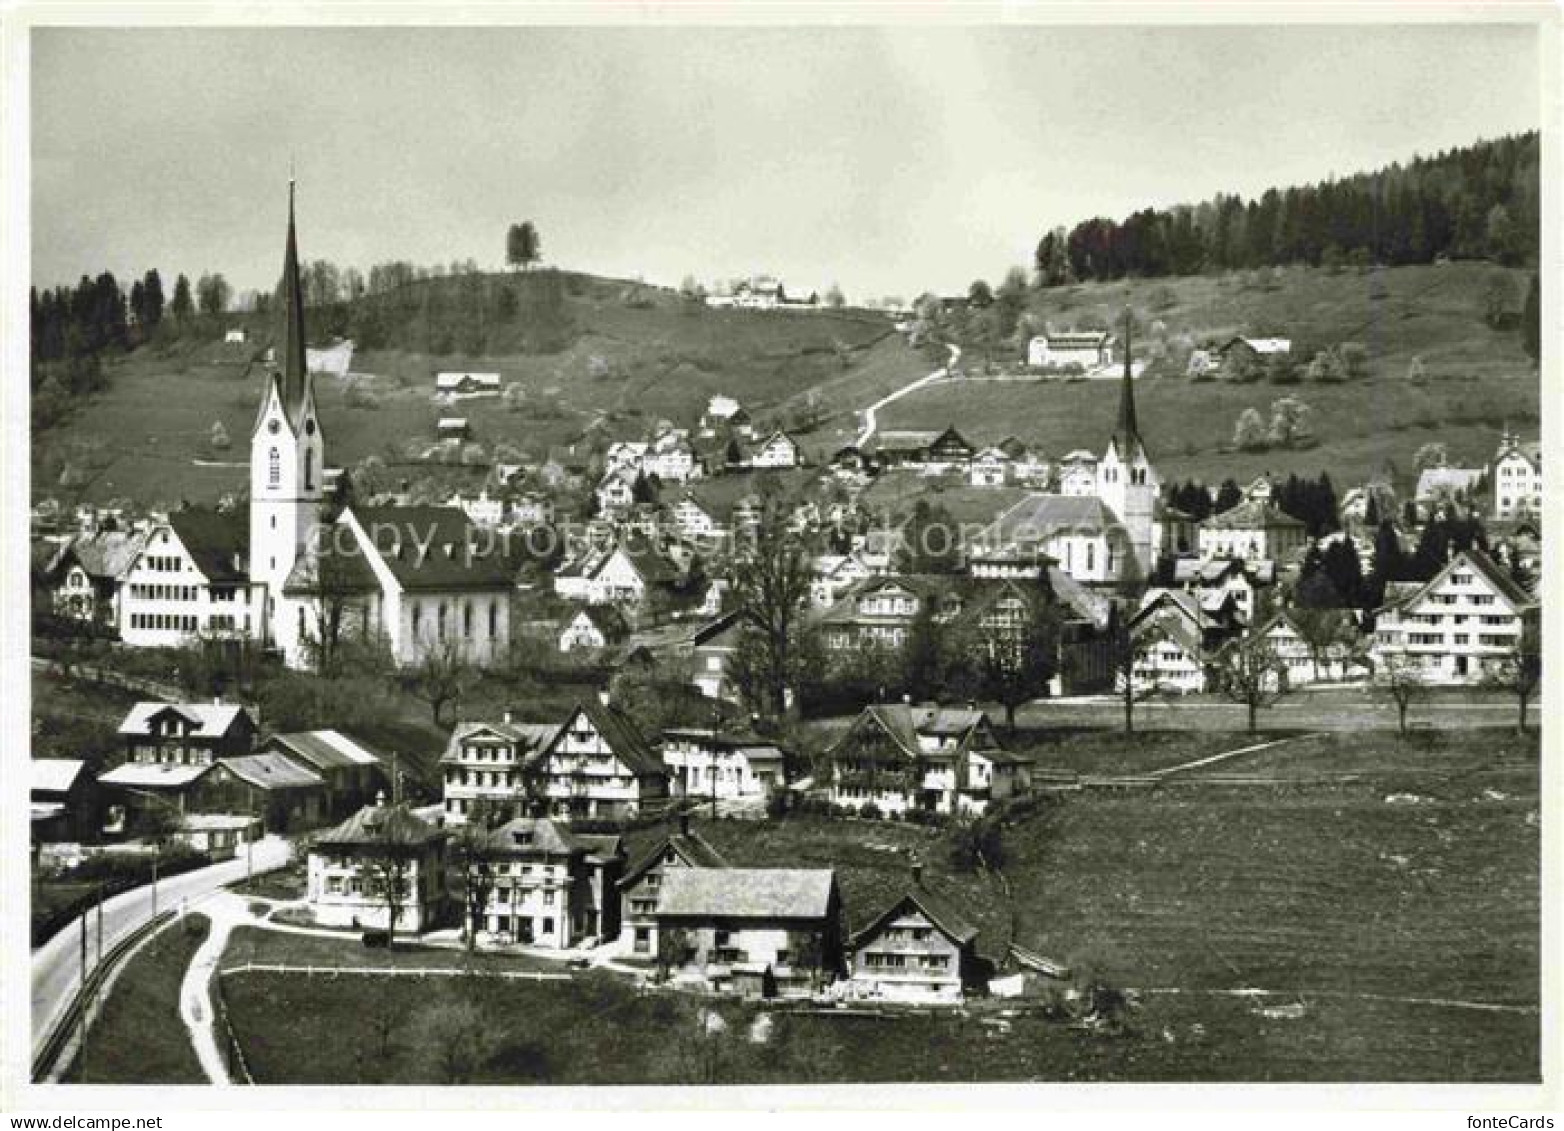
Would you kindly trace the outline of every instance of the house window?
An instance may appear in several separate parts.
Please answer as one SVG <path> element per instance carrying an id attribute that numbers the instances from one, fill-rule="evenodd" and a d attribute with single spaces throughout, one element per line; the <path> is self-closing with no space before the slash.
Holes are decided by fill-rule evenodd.
<path id="1" fill-rule="evenodd" d="M 497 603 L 491 602 L 488 607 L 488 634 L 491 639 L 497 636 L 497 615 L 498 607 Z"/>
<path id="2" fill-rule="evenodd" d="M 469 638 L 472 636 L 472 627 L 473 619 L 471 602 L 464 602 L 463 607 L 463 636 Z"/>
<path id="3" fill-rule="evenodd" d="M 443 601 L 439 603 L 437 611 L 437 639 L 443 640 L 446 635 L 447 606 Z"/>
<path id="4" fill-rule="evenodd" d="M 280 485 L 280 450 L 274 447 L 269 450 L 268 461 L 268 486 L 274 488 Z"/>

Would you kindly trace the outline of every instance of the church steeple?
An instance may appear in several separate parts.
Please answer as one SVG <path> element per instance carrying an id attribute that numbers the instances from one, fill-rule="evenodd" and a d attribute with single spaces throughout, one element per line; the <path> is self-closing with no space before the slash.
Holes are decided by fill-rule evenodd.
<path id="1" fill-rule="evenodd" d="M 305 338 L 303 295 L 298 256 L 294 211 L 294 181 L 290 175 L 288 221 L 284 264 L 278 304 L 283 324 L 279 336 L 282 348 L 279 364 L 284 408 L 293 422 L 297 426 L 305 396 L 308 374 Z"/>
<path id="2" fill-rule="evenodd" d="M 1136 449 L 1145 447 L 1139 435 L 1134 402 L 1131 354 L 1132 338 L 1132 312 L 1126 310 L 1125 320 L 1124 363 L 1118 416 L 1112 439 L 1122 458 L 1130 460 Z"/>

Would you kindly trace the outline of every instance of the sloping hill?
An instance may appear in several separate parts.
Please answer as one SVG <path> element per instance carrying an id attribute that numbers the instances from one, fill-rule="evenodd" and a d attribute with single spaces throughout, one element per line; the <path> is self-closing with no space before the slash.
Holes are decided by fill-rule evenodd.
<path id="1" fill-rule="evenodd" d="M 1493 331 L 1482 319 L 1486 289 L 1497 274 L 1510 278 L 1517 295 L 1525 293 L 1526 273 L 1472 262 L 1365 272 L 1299 268 L 1263 272 L 1081 285 L 1034 293 L 1031 312 L 1054 329 L 1112 325 L 1129 304 L 1145 324 L 1162 323 L 1155 336 L 1170 340 L 1185 333 L 1198 343 L 1239 333 L 1292 337 L 1295 354 L 1305 361 L 1318 349 L 1356 341 L 1366 351 L 1365 375 L 1340 384 L 1195 382 L 1181 375 L 1143 378 L 1136 386 L 1142 429 L 1165 477 L 1242 478 L 1264 471 L 1329 472 L 1341 484 L 1378 471 L 1388 458 L 1406 475 L 1417 447 L 1434 439 L 1448 444 L 1453 462 L 1489 459 L 1503 424 L 1535 431 L 1540 400 L 1539 380 L 1514 330 Z M 1098 449 L 1110 430 L 1118 396 L 1116 382 L 991 382 L 968 380 L 935 385 L 895 402 L 881 413 L 883 428 L 936 429 L 953 422 L 975 443 L 993 442 L 1013 433 L 1054 455 L 1082 445 Z M 1269 404 L 1282 395 L 1298 396 L 1313 409 L 1318 446 L 1300 451 L 1235 452 L 1230 449 L 1236 417 L 1249 406 L 1268 416 Z M 1407 380 L 1412 357 L 1422 358 L 1427 380 L 1420 386 Z M 1137 357 L 1152 335 L 1137 339 Z M 981 365 L 972 362 L 968 376 L 980 376 Z"/>
<path id="2" fill-rule="evenodd" d="M 497 445 L 534 454 L 575 438 L 597 423 L 625 435 L 638 434 L 661 416 L 691 425 L 713 393 L 732 394 L 762 418 L 790 394 L 849 374 L 888 347 L 905 352 L 884 316 L 852 311 L 772 312 L 709 309 L 657 288 L 575 275 L 562 294 L 560 346 L 547 353 L 531 350 L 527 321 L 537 313 L 521 302 L 510 324 L 488 334 L 490 341 L 509 352 L 435 354 L 396 345 L 430 333 L 430 309 L 447 311 L 454 327 L 466 317 L 455 301 L 470 281 L 446 278 L 416 285 L 438 300 L 410 303 L 409 323 L 394 333 L 380 332 L 387 345 L 356 351 L 348 379 L 319 378 L 317 388 L 331 462 L 346 467 L 372 454 L 396 463 L 433 443 L 435 422 L 441 415 L 464 415 L 471 421 L 475 438 L 491 455 Z M 273 328 L 267 318 L 247 314 L 224 321 L 251 331 L 247 345 L 188 340 L 144 347 L 108 362 L 109 388 L 88 400 L 68 419 L 34 439 L 33 494 L 99 501 L 126 496 L 143 502 L 210 501 L 244 486 L 248 442 L 265 368 L 259 362 Z M 516 392 L 504 402 L 490 399 L 443 406 L 433 398 L 434 373 L 444 370 L 497 371 Z M 356 309 L 309 312 L 310 327 L 352 325 Z M 487 304 L 489 289 L 514 285 L 508 276 L 478 276 L 473 301 Z M 232 443 L 226 451 L 209 444 L 214 423 L 221 423 Z M 324 330 L 311 334 L 311 345 L 326 344 Z"/>

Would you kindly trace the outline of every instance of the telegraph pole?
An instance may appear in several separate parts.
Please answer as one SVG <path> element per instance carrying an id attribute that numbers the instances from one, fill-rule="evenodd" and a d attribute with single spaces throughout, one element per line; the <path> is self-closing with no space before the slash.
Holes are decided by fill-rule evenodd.
<path id="1" fill-rule="evenodd" d="M 84 994 L 88 981 L 88 954 L 87 917 L 84 910 L 80 922 L 80 989 Z M 80 1074 L 84 1076 L 87 1050 L 87 1009 L 84 1002 L 80 1007 L 79 1022 L 79 1039 L 78 1062 L 81 1067 Z"/>
<path id="2" fill-rule="evenodd" d="M 102 880 L 98 888 L 98 898 L 96 908 L 97 941 L 96 946 L 96 963 L 101 966 L 102 960 L 103 922 L 103 913 L 104 893 Z"/>

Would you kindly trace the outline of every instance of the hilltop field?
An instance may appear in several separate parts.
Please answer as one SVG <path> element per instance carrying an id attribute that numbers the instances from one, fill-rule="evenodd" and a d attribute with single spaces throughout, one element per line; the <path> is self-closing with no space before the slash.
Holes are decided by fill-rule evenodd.
<path id="1" fill-rule="evenodd" d="M 1452 462 L 1474 464 L 1489 458 L 1505 423 L 1529 433 L 1539 421 L 1539 381 L 1515 330 L 1492 330 L 1483 319 L 1486 288 L 1503 267 L 1464 262 L 1369 271 L 1298 268 L 1060 287 L 1032 295 L 1030 312 L 1057 328 L 1110 323 L 1128 303 L 1168 335 L 1203 341 L 1237 333 L 1291 337 L 1302 363 L 1317 349 L 1356 341 L 1367 353 L 1363 375 L 1339 384 L 1194 382 L 1183 376 L 1147 376 L 1136 389 L 1142 430 L 1165 478 L 1243 479 L 1262 472 L 1330 475 L 1344 486 L 1393 465 L 1406 486 L 1416 448 L 1435 439 L 1448 445 Z M 552 353 L 523 352 L 525 329 L 487 338 L 510 352 L 479 356 L 385 349 L 358 352 L 349 378 L 322 378 L 318 388 L 332 463 L 346 467 L 370 455 L 405 464 L 442 415 L 463 414 L 489 454 L 500 444 L 533 456 L 601 427 L 614 435 L 637 435 L 661 417 L 691 425 L 712 393 L 735 395 L 760 418 L 786 422 L 812 396 L 825 419 L 803 438 L 807 454 L 818 459 L 855 437 L 863 408 L 935 368 L 878 314 L 856 311 L 791 313 L 709 309 L 653 288 L 592 279 L 567 288 L 565 346 Z M 127 496 L 144 502 L 211 501 L 244 485 L 247 439 L 260 394 L 263 323 L 251 318 L 251 345 L 194 344 L 142 348 L 110 365 L 111 387 L 34 441 L 33 494 L 98 501 Z M 1017 436 L 1056 456 L 1076 447 L 1101 448 L 1119 397 L 1116 381 L 985 380 L 980 357 L 967 350 L 964 379 L 932 384 L 879 411 L 883 429 L 938 429 L 953 423 L 975 444 Z M 1230 448 L 1236 416 L 1250 406 L 1267 416 L 1273 399 L 1300 396 L 1312 409 L 1317 445 L 1303 450 L 1237 451 Z M 437 370 L 495 370 L 520 392 L 504 402 L 488 399 L 442 407 L 431 395 Z M 1427 378 L 1420 386 L 1407 380 L 1412 357 L 1421 357 Z M 220 421 L 232 447 L 214 451 L 209 436 Z M 1014 349 L 995 353 L 995 363 L 1015 365 Z M 1518 295 L 1528 276 L 1508 271 Z M 416 328 L 397 337 L 406 344 L 421 337 Z"/>
<path id="2" fill-rule="evenodd" d="M 1526 285 L 1526 273 L 1471 262 L 1365 272 L 1304 269 L 1069 286 L 1036 294 L 1031 309 L 1056 328 L 1109 323 L 1128 305 L 1165 327 L 1168 336 L 1187 333 L 1198 342 L 1239 334 L 1291 337 L 1300 367 L 1319 349 L 1356 341 L 1367 354 L 1364 375 L 1335 385 L 1302 380 L 1295 384 L 1196 382 L 1184 376 L 1148 376 L 1136 384 L 1140 427 L 1164 478 L 1247 479 L 1264 471 L 1313 475 L 1326 470 L 1341 487 L 1383 470 L 1388 459 L 1404 480 L 1411 475 L 1417 447 L 1434 440 L 1447 444 L 1452 463 L 1476 467 L 1491 458 L 1504 424 L 1532 433 L 1539 426 L 1539 379 L 1514 330 L 1492 330 L 1482 319 L 1485 290 L 1494 276 L 1507 273 L 1520 294 Z M 969 377 L 924 388 L 880 410 L 878 423 L 886 429 L 939 429 L 953 422 L 973 444 L 992 443 L 1013 434 L 1055 456 L 1077 447 L 1099 449 L 1112 426 L 1118 398 L 1117 382 L 982 380 L 983 361 L 969 350 L 963 365 Z M 1304 450 L 1236 451 L 1231 446 L 1238 413 L 1252 406 L 1268 419 L 1270 403 L 1285 394 L 1299 397 L 1312 408 L 1318 445 Z M 1427 379 L 1419 386 L 1407 380 L 1412 357 L 1421 357 Z"/>

